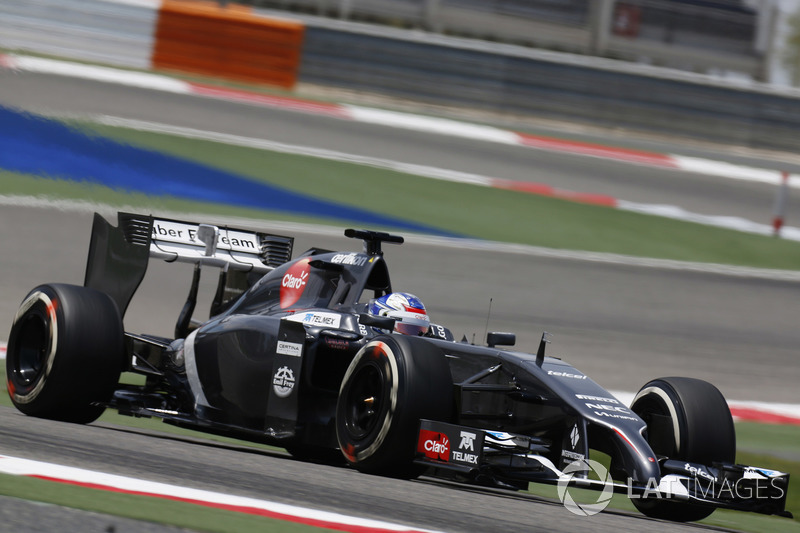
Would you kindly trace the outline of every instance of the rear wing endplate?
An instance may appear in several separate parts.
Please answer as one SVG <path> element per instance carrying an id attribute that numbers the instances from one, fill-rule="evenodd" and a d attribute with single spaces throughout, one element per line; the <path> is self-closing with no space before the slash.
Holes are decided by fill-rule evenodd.
<path id="1" fill-rule="evenodd" d="M 234 271 L 263 274 L 290 260 L 293 246 L 293 238 L 254 231 L 120 212 L 118 216 L 118 226 L 114 227 L 100 215 L 95 212 L 84 285 L 107 293 L 117 304 L 122 316 L 144 277 L 149 259 L 156 258 L 171 262 L 180 262 L 218 267 L 225 271 Z"/>

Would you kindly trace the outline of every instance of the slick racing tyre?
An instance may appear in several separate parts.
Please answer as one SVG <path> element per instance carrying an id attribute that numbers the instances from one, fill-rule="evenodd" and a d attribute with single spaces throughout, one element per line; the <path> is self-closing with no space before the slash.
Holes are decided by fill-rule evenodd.
<path id="1" fill-rule="evenodd" d="M 657 455 L 679 460 L 711 466 L 715 462 L 734 463 L 736 450 L 735 431 L 731 414 L 726 401 L 718 389 L 710 383 L 698 379 L 681 377 L 668 377 L 650 381 L 637 393 L 630 408 L 647 423 L 649 444 Z M 655 499 L 634 499 L 633 503 L 643 514 L 655 518 L 677 521 L 696 521 L 709 516 L 715 508 Z"/>
<path id="2" fill-rule="evenodd" d="M 395 477 L 412 478 L 422 474 L 424 468 L 413 465 L 420 419 L 424 418 L 442 421 L 451 421 L 454 411 L 453 384 L 448 364 L 442 351 L 425 339 L 398 335 L 378 336 L 359 351 L 350 364 L 343 379 L 337 404 L 336 427 L 339 446 L 348 463 L 362 472 Z"/>
<path id="3" fill-rule="evenodd" d="M 38 417 L 78 423 L 89 423 L 98 418 L 104 409 L 102 403 L 109 400 L 118 381 L 123 364 L 124 342 L 123 326 L 117 306 L 106 294 L 84 287 L 61 284 L 40 285 L 32 290 L 23 301 L 15 317 L 8 341 L 6 363 L 9 394 L 14 405 L 25 414 Z"/>

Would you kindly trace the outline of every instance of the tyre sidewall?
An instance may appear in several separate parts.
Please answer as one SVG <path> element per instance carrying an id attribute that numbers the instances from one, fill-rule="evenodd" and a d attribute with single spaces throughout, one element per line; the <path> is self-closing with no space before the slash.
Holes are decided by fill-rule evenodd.
<path id="1" fill-rule="evenodd" d="M 95 419 L 103 410 L 102 406 L 94 405 L 108 400 L 117 384 L 123 364 L 124 336 L 122 324 L 116 304 L 105 294 L 85 287 L 57 284 L 38 286 L 28 294 L 16 315 L 9 338 L 6 363 L 9 394 L 15 406 L 24 413 L 40 417 L 79 422 L 87 422 Z M 31 325 L 31 321 L 41 321 L 46 337 L 38 345 L 45 347 L 41 362 L 41 370 L 33 380 L 24 379 L 19 370 L 25 365 L 21 351 L 30 340 L 23 338 L 25 327 Z"/>
<path id="2" fill-rule="evenodd" d="M 348 462 L 363 471 L 396 475 L 409 466 L 414 457 L 419 420 L 425 418 L 448 421 L 453 413 L 452 381 L 447 363 L 442 353 L 423 340 L 396 335 L 380 337 L 370 342 L 356 354 L 343 379 L 337 409 L 337 436 L 341 450 Z M 346 402 L 352 390 L 352 379 L 368 367 L 380 371 L 383 397 L 377 412 L 377 422 L 366 435 L 357 436 L 347 426 Z"/>

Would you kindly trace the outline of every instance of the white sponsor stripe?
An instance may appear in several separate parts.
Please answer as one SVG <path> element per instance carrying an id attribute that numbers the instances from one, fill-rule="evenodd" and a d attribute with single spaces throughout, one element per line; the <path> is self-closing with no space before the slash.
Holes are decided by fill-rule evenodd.
<path id="1" fill-rule="evenodd" d="M 363 518 L 247 497 L 202 490 L 78 468 L 0 455 L 0 472 L 7 474 L 48 479 L 54 481 L 118 492 L 120 491 L 141 495 L 179 500 L 200 505 L 226 509 L 249 514 L 254 514 L 292 522 L 299 522 L 318 527 L 357 532 L 427 532 L 431 531 L 382 521 Z"/>
<path id="2" fill-rule="evenodd" d="M 5 342 L 0 342 L 0 359 L 5 359 L 7 348 L 7 346 Z"/>

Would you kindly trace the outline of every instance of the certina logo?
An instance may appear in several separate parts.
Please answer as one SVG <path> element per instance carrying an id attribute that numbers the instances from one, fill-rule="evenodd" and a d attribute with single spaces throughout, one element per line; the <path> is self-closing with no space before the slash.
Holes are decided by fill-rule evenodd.
<path id="1" fill-rule="evenodd" d="M 332 263 L 347 265 L 359 266 L 363 266 L 367 262 L 368 256 L 355 253 L 348 254 L 335 254 L 331 260 Z"/>
<path id="2" fill-rule="evenodd" d="M 277 397 L 286 398 L 292 393 L 295 383 L 295 378 L 292 370 L 285 365 L 277 370 L 273 378 L 273 388 Z"/>
<path id="3" fill-rule="evenodd" d="M 278 341 L 276 351 L 276 353 L 281 354 L 287 355 L 295 357 L 300 357 L 302 354 L 302 344 L 282 341 Z"/>
<path id="4" fill-rule="evenodd" d="M 584 375 L 565 372 L 549 370 L 547 370 L 548 375 L 559 377 L 569 378 L 582 380 L 588 377 Z"/>
<path id="5" fill-rule="evenodd" d="M 284 309 L 294 305 L 300 298 L 305 290 L 309 275 L 310 269 L 309 262 L 311 258 L 306 258 L 296 263 L 289 268 L 281 280 L 280 299 L 280 307 Z"/>

